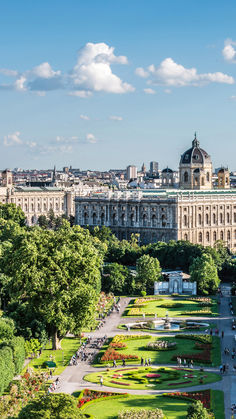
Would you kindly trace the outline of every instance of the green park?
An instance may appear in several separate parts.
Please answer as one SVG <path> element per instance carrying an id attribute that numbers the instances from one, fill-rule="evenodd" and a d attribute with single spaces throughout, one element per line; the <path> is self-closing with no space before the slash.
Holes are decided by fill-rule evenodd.
<path id="1" fill-rule="evenodd" d="M 234 263 L 228 251 L 220 241 L 215 249 L 180 241 L 140 246 L 135 235 L 128 241 L 120 241 L 106 228 L 89 229 L 70 225 L 67 219 L 51 220 L 50 228 L 41 226 L 27 227 L 23 212 L 12 204 L 1 204 L 0 231 L 0 298 L 1 302 L 0 323 L 0 417 L 18 419 L 56 418 L 59 411 L 62 418 L 120 418 L 141 416 L 175 418 L 193 417 L 197 411 L 202 418 L 212 417 L 213 411 L 216 419 L 223 419 L 224 401 L 228 396 L 223 383 L 229 376 L 227 372 L 219 370 L 224 356 L 222 332 L 225 312 L 235 310 L 235 304 L 229 295 L 223 296 L 224 284 L 220 285 L 220 278 L 225 272 L 234 274 Z M 198 295 L 154 295 L 154 281 L 162 281 L 162 269 L 174 269 L 175 266 L 190 274 L 190 279 L 197 282 Z M 162 329 L 156 330 L 156 322 L 163 325 Z M 178 329 L 172 328 L 172 323 L 179 325 Z"/>

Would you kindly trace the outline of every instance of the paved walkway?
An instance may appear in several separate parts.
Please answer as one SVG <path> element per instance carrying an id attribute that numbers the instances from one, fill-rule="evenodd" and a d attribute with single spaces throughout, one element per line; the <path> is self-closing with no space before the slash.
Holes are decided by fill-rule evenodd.
<path id="1" fill-rule="evenodd" d="M 229 309 L 230 295 L 230 286 L 224 284 L 222 287 L 222 293 L 220 309 L 220 316 L 215 318 L 197 318 L 198 322 L 207 320 L 212 322 L 216 322 L 220 333 L 224 330 L 224 336 L 221 340 L 222 360 L 222 364 L 228 364 L 229 368 L 227 373 L 222 376 L 222 381 L 210 384 L 202 385 L 191 387 L 185 387 L 183 391 L 196 391 L 210 388 L 224 391 L 225 405 L 225 419 L 232 419 L 231 408 L 231 404 L 236 402 L 236 375 L 233 370 L 233 366 L 236 362 L 231 357 L 232 348 L 236 346 L 236 341 L 234 344 L 234 336 L 236 332 L 232 330 L 232 321 L 233 317 Z M 83 378 L 88 373 L 103 371 L 105 368 L 93 368 L 88 362 L 80 361 L 77 366 L 68 366 L 60 376 L 60 385 L 57 390 L 59 392 L 71 393 L 86 388 L 101 389 L 101 386 L 84 381 Z M 107 318 L 104 326 L 99 330 L 90 333 L 92 340 L 105 336 L 111 337 L 119 333 L 131 333 L 117 328 L 121 321 L 121 315 L 128 304 L 131 298 L 121 298 L 120 301 L 121 308 L 120 313 L 114 312 Z M 133 390 L 129 389 L 129 393 L 140 395 L 145 394 L 149 395 L 163 393 L 163 391 L 153 390 Z M 151 333 L 148 330 L 148 334 L 158 336 L 171 336 L 171 334 Z M 219 368 L 205 368 L 205 371 L 219 372 Z M 230 355 L 224 355 L 224 347 L 230 348 Z M 115 392 L 127 392 L 127 389 L 114 388 Z M 112 391 L 111 387 L 102 386 L 103 391 Z M 94 354 L 100 351 L 99 350 L 89 349 Z M 179 388 L 173 389 L 164 391 L 179 391 Z M 138 334 L 146 332 L 137 331 Z"/>

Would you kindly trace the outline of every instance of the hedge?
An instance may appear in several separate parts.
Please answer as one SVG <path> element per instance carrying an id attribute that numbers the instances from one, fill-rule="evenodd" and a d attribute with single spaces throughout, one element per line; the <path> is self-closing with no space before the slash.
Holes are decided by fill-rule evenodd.
<path id="1" fill-rule="evenodd" d="M 24 345 L 25 347 L 25 342 L 24 338 L 19 336 L 20 337 L 15 337 L 9 341 L 8 346 L 12 349 L 13 355 L 13 359 L 15 367 L 15 375 L 19 374 L 21 371 L 24 365 L 25 355 L 25 350 Z"/>
<path id="2" fill-rule="evenodd" d="M 13 360 L 13 354 L 12 349 L 8 346 L 3 346 L 0 350 L 0 395 L 2 394 L 12 380 L 15 374 L 15 366 Z"/>

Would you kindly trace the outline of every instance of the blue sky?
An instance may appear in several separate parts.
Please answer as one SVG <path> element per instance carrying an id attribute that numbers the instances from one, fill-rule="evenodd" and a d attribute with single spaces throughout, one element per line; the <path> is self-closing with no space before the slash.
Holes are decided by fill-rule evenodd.
<path id="1" fill-rule="evenodd" d="M 236 5 L 235 1 L 201 1 L 120 0 L 116 1 L 94 0 L 55 0 L 35 2 L 31 0 L 2 0 L 0 7 L 0 119 L 1 167 L 44 168 L 69 165 L 83 169 L 97 169 L 122 168 L 135 163 L 139 168 L 144 161 L 148 165 L 151 160 L 159 161 L 161 167 L 178 168 L 180 155 L 191 144 L 195 130 L 202 146 L 212 157 L 214 167 L 227 164 L 231 170 L 236 170 L 235 154 L 236 150 Z"/>

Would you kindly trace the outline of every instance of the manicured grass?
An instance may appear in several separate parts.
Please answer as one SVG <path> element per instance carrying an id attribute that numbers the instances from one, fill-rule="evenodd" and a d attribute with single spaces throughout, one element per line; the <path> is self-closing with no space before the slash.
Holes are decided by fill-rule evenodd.
<path id="1" fill-rule="evenodd" d="M 142 390 L 153 389 L 157 390 L 176 389 L 193 386 L 201 384 L 206 384 L 221 380 L 221 376 L 219 374 L 202 372 L 198 370 L 188 369 L 164 368 L 140 367 L 111 369 L 96 373 L 89 374 L 84 377 L 84 380 L 98 384 L 100 384 L 100 377 L 103 376 L 103 385 L 111 387 L 134 389 Z M 147 377 L 147 374 L 160 374 L 160 377 Z"/>
<path id="2" fill-rule="evenodd" d="M 168 419 L 182 419 L 186 417 L 187 413 L 187 409 L 190 403 L 190 402 L 183 400 L 173 399 L 168 399 L 163 396 L 134 396 L 130 395 L 126 398 L 122 398 L 106 400 L 102 399 L 95 402 L 97 403 L 92 403 L 83 409 L 82 413 L 93 415 L 97 419 L 116 419 L 119 412 L 128 409 L 153 409 L 157 408 L 162 409 L 164 413 Z"/>
<path id="3" fill-rule="evenodd" d="M 211 314 L 197 313 L 197 311 L 208 309 L 208 307 L 201 306 L 198 302 L 189 300 L 192 297 L 186 298 L 179 297 L 165 298 L 161 297 L 155 301 L 151 301 L 144 305 L 138 306 L 136 312 L 135 309 L 134 300 L 131 301 L 124 313 L 123 316 L 130 317 L 142 317 L 145 312 L 145 317 L 154 317 L 155 313 L 159 317 L 165 317 L 168 310 L 169 317 L 191 317 L 191 315 L 195 317 L 210 317 L 218 315 L 218 309 L 217 300 L 214 298 L 212 298 L 212 305 L 210 306 Z M 174 307 L 175 303 L 179 305 L 179 307 Z M 164 305 L 169 305 L 169 307 L 160 307 Z M 170 306 L 173 305 L 173 307 Z"/>
<path id="4" fill-rule="evenodd" d="M 126 355 L 136 354 L 139 358 L 138 360 L 134 360 L 126 361 L 126 363 L 135 364 L 140 364 L 141 357 L 146 358 L 151 358 L 152 364 L 176 364 L 176 360 L 172 360 L 172 357 L 176 355 L 180 355 L 183 361 L 185 354 L 198 354 L 203 350 L 195 348 L 195 340 L 187 339 L 180 339 L 173 337 L 168 336 L 166 337 L 159 337 L 151 336 L 148 338 L 142 339 L 124 340 L 124 342 L 127 347 L 123 349 L 117 350 L 119 352 Z M 148 342 L 160 341 L 163 340 L 170 342 L 176 342 L 176 349 L 153 351 L 145 349 Z M 220 365 L 221 361 L 220 342 L 220 338 L 213 336 L 212 362 L 213 366 Z M 102 356 L 108 347 L 111 339 L 107 344 L 103 346 L 99 354 L 95 359 L 95 366 L 107 365 L 107 362 L 104 363 L 100 361 Z M 195 365 L 205 365 L 201 362 L 197 362 L 196 360 Z M 122 361 L 117 361 L 117 364 L 122 364 Z M 112 365 L 112 361 L 110 361 L 110 365 Z M 210 364 L 204 364 L 207 365 L 212 365 Z"/>
<path id="5" fill-rule="evenodd" d="M 53 351 L 51 348 L 51 343 L 47 345 L 46 349 L 42 351 L 42 355 L 38 358 L 32 359 L 25 369 L 28 367 L 32 368 L 36 370 L 43 369 L 41 370 L 45 370 L 48 368 L 43 367 L 44 362 L 50 360 L 50 356 L 52 356 L 52 360 L 56 363 L 57 366 L 53 372 L 53 375 L 57 375 L 61 374 L 68 364 L 73 354 L 77 351 L 80 346 L 80 339 L 78 338 L 67 337 L 62 340 L 61 347 L 62 345 L 62 350 Z"/>
<path id="6" fill-rule="evenodd" d="M 224 395 L 223 391 L 217 390 L 211 390 L 211 408 L 213 411 L 215 415 L 215 419 L 223 419 L 225 418 L 224 403 Z"/>

